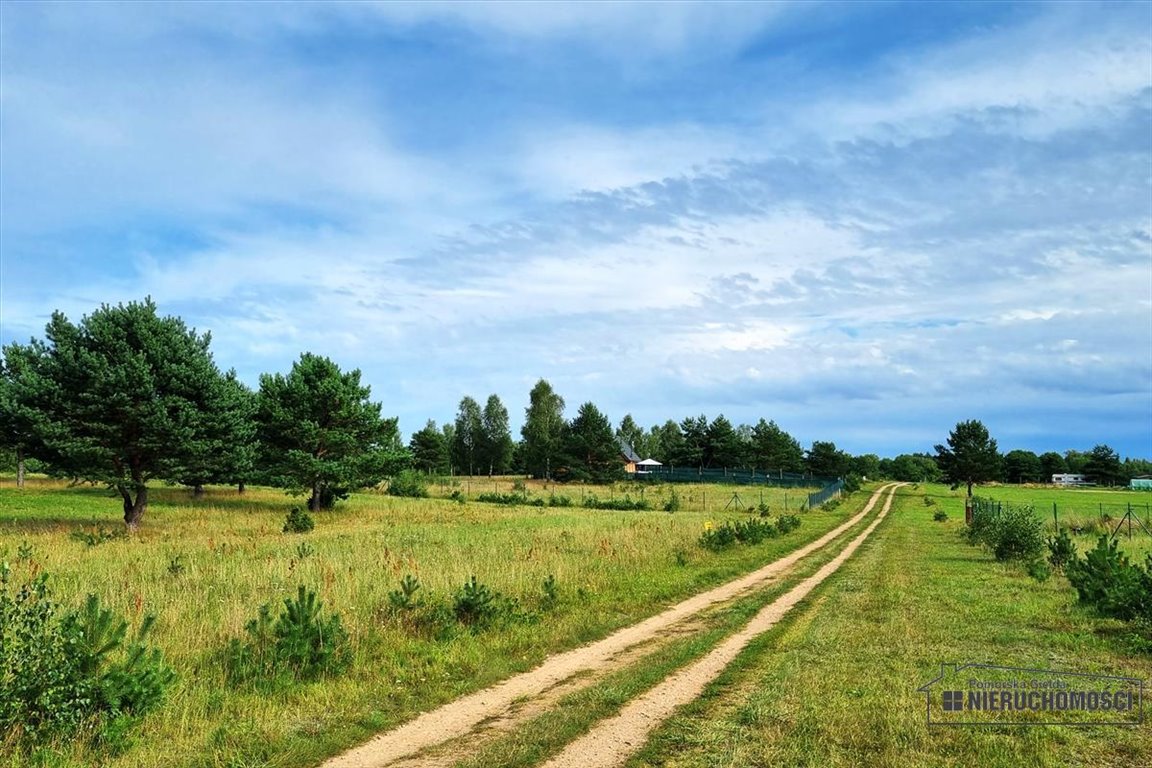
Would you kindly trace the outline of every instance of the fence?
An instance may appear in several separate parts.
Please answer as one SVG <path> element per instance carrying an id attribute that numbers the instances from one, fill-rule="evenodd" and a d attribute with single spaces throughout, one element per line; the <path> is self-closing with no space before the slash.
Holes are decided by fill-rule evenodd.
<path id="1" fill-rule="evenodd" d="M 809 494 L 808 499 L 808 509 L 814 509 L 823 504 L 832 498 L 839 496 L 844 487 L 844 479 L 838 479 L 825 486 L 819 491 Z"/>
<path id="2" fill-rule="evenodd" d="M 749 469 L 679 467 L 668 465 L 636 472 L 631 479 L 666 482 L 717 483 L 744 485 L 761 485 L 790 488 L 801 487 L 820 487 L 826 485 L 831 480 L 797 473 Z"/>
<path id="3" fill-rule="evenodd" d="M 1130 538 L 1136 533 L 1152 534 L 1152 503 L 1136 504 L 1130 503 L 1103 503 L 1060 506 L 1057 502 L 1052 502 L 1050 519 L 1047 525 L 1054 533 L 1063 527 L 1075 533 L 1107 533 L 1113 538 L 1124 533 Z M 1037 507 L 1032 504 L 1015 504 L 974 497 L 974 512 L 999 512 L 1006 508 L 1027 508 L 1036 514 L 1047 515 L 1047 506 Z"/>

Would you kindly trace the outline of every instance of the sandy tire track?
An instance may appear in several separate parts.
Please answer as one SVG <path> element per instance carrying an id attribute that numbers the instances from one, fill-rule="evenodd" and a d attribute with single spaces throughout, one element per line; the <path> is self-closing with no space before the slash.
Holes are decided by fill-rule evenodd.
<path id="1" fill-rule="evenodd" d="M 847 560 L 883 520 L 891 506 L 898 484 L 887 487 L 888 495 L 880 514 L 834 558 L 795 587 L 763 608 L 743 629 L 732 635 L 703 657 L 669 676 L 665 680 L 629 702 L 614 716 L 598 723 L 587 733 L 568 744 L 563 751 L 543 764 L 542 768 L 607 768 L 621 765 L 647 741 L 649 734 L 678 708 L 699 697 L 705 689 L 752 640 L 778 623 L 791 609 L 834 572 Z"/>
<path id="2" fill-rule="evenodd" d="M 637 645 L 650 643 L 672 627 L 715 605 L 732 600 L 751 590 L 776 580 L 806 556 L 822 548 L 862 520 L 875 506 L 885 491 L 897 487 L 892 483 L 877 490 L 862 511 L 824 535 L 784 557 L 744 576 L 692 597 L 656 615 L 590 644 L 551 656 L 535 669 L 519 674 L 488 688 L 459 698 L 412 720 L 322 764 L 321 768 L 384 768 L 404 758 L 469 733 L 485 722 L 500 719 L 507 721 L 510 712 L 526 700 L 538 697 L 579 675 L 615 665 L 612 660 Z M 853 549 L 877 524 L 879 517 L 850 545 Z M 793 595 L 794 590 L 769 606 L 764 611 Z M 582 761 L 560 765 L 592 765 Z M 891 494 L 882 514 L 886 512 L 891 502 Z M 842 553 L 834 562 L 839 563 L 846 556 Z M 590 675 L 589 684 L 600 675 Z M 826 565 L 816 575 L 825 574 Z M 800 585 L 808 584 L 815 575 Z M 679 672 L 668 680 L 680 677 Z"/>

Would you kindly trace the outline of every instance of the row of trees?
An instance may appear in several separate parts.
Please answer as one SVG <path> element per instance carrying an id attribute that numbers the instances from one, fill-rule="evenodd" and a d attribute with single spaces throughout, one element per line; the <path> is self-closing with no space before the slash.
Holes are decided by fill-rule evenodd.
<path id="1" fill-rule="evenodd" d="M 512 471 L 543 478 L 603 481 L 622 476 L 621 446 L 673 466 L 744 468 L 835 477 L 849 475 L 917 481 L 948 480 L 955 483 L 1043 481 L 1060 472 L 1078 472 L 1103 485 L 1125 482 L 1130 476 L 1152 472 L 1152 463 L 1121 458 L 1105 444 L 1086 452 L 1036 454 L 1017 450 L 1002 456 L 981 422 L 961 422 L 935 454 L 908 454 L 885 460 L 872 453 L 854 457 L 830 442 L 815 441 L 808 450 L 771 420 L 736 426 L 721 414 L 710 421 L 702 415 L 643 429 L 627 414 L 616 428 L 592 402 L 582 404 L 571 421 L 565 418 L 565 400 L 543 379 L 531 389 L 519 442 L 512 439 L 508 411 L 497 395 L 489 395 L 483 407 L 472 396 L 461 399 L 455 421 L 441 428 L 431 421 L 403 446 L 396 418 L 384 418 L 357 370 L 345 373 L 329 359 L 305 352 L 287 374 L 263 374 L 256 392 L 216 366 L 209 349 L 210 336 L 188 328 L 179 318 L 159 316 L 152 300 L 113 307 L 105 305 L 76 324 L 54 312 L 43 339 L 4 347 L 0 375 L 0 447 L 16 454 L 19 473 L 26 458 L 36 459 L 51 473 L 109 485 L 121 495 L 126 523 L 135 528 L 147 508 L 149 481 L 180 483 L 199 490 L 206 484 L 259 482 L 307 495 L 310 509 L 326 508 L 353 489 L 373 485 L 409 466 L 431 474 L 502 474 Z"/>
<path id="2" fill-rule="evenodd" d="M 583 404 L 570 422 L 564 416 L 565 402 L 543 378 L 531 390 L 520 442 L 514 442 L 510 431 L 508 411 L 496 394 L 490 395 L 483 410 L 475 399 L 467 395 L 461 400 L 454 423 L 439 428 L 433 420 L 413 435 L 409 444 L 414 468 L 433 474 L 461 473 L 499 475 L 512 471 L 544 478 L 605 481 L 621 477 L 620 446 L 609 419 L 591 402 Z"/>
<path id="3" fill-rule="evenodd" d="M 244 386 L 232 372 L 221 372 L 211 357 L 209 333 L 199 334 L 175 317 L 160 317 L 152 300 L 113 307 L 105 305 L 75 325 L 57 311 L 46 327 L 46 339 L 5 346 L 0 381 L 0 426 L 6 448 L 16 451 L 19 463 L 32 457 L 54 474 L 107 485 L 120 493 L 126 525 L 136 528 L 147 509 L 150 481 L 180 483 L 199 489 L 208 483 L 243 484 L 256 481 L 308 494 L 311 509 L 325 508 L 352 489 L 377 482 L 406 464 L 409 455 L 400 442 L 396 418 L 382 418 L 380 405 L 369 401 L 369 387 L 360 384 L 360 371 L 344 373 L 329 359 L 304 353 L 288 375 L 263 375 L 256 393 Z"/>

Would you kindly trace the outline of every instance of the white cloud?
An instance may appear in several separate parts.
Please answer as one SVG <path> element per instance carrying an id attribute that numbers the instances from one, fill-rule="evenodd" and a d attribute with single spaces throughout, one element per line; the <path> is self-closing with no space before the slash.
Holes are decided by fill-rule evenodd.
<path id="1" fill-rule="evenodd" d="M 559 39 L 578 40 L 603 52 L 625 58 L 681 53 L 691 47 L 714 51 L 730 51 L 760 32 L 765 26 L 790 10 L 788 3 L 719 3 L 701 2 L 655 3 L 637 2 L 479 2 L 467 3 L 430 1 L 419 2 L 379 2 L 371 5 L 372 11 L 391 22 L 413 25 L 432 22 L 462 24 L 481 32 L 521 40 L 554 43 Z"/>

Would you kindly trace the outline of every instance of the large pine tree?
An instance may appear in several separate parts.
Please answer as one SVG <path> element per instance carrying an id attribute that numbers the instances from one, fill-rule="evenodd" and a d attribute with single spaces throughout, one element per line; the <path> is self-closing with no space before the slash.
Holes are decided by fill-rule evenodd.
<path id="1" fill-rule="evenodd" d="M 957 487 L 963 484 L 967 489 L 967 495 L 971 498 L 973 485 L 999 479 L 1001 472 L 1001 460 L 996 441 L 992 439 L 986 427 L 978 419 L 958 423 L 950 433 L 946 445 L 935 445 L 936 459 L 945 480 Z"/>
<path id="2" fill-rule="evenodd" d="M 5 352 L 22 366 L 12 395 L 35 430 L 33 451 L 54 473 L 109 485 L 121 495 L 125 522 L 131 530 L 137 528 L 148 506 L 148 483 L 153 480 L 181 482 L 219 448 L 224 424 L 232 413 L 227 387 L 209 352 L 210 335 L 197 333 L 177 317 L 159 317 L 152 299 L 113 306 L 104 305 L 75 325 L 57 311 L 46 326 L 46 341 L 34 340 L 29 346 Z"/>

